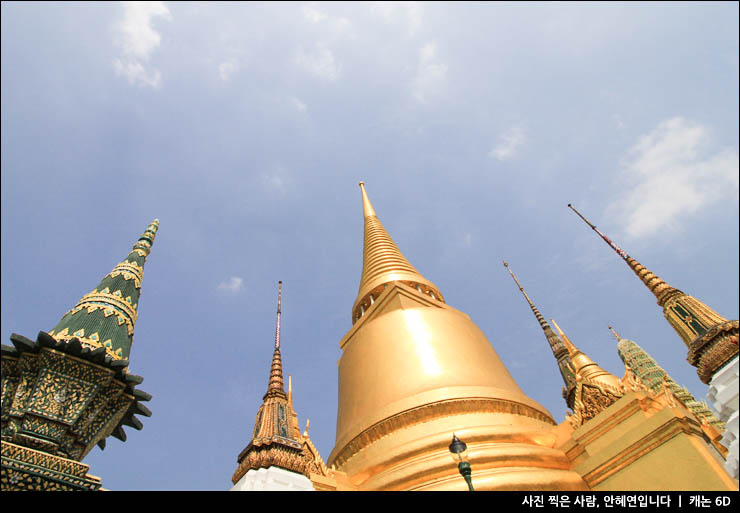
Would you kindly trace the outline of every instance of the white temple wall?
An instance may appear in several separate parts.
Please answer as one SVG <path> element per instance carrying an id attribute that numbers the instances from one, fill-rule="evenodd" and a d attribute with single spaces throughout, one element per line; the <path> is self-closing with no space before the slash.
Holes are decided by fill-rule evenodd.
<path id="1" fill-rule="evenodd" d="M 314 491 L 311 481 L 304 475 L 273 466 L 269 468 L 251 469 L 245 473 L 239 481 L 232 487 L 230 491 Z"/>
<path id="2" fill-rule="evenodd" d="M 738 357 L 736 356 L 732 361 L 715 374 L 710 383 L 710 387 L 707 396 L 707 400 L 713 407 L 721 420 L 725 422 L 726 429 L 721 442 L 729 450 L 724 468 L 733 479 L 738 479 L 738 416 L 739 396 Z"/>

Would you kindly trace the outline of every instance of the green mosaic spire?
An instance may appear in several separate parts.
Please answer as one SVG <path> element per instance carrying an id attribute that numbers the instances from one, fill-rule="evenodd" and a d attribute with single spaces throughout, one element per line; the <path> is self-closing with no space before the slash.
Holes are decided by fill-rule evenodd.
<path id="1" fill-rule="evenodd" d="M 79 339 L 83 345 L 93 348 L 104 347 L 108 355 L 115 359 L 128 359 L 132 343 L 145 261 L 151 250 L 160 221 L 155 219 L 136 242 L 127 257 L 105 276 L 97 287 L 78 302 L 73 309 L 66 313 L 59 322 L 49 333 L 57 340 Z"/>
<path id="2" fill-rule="evenodd" d="M 725 431 L 725 424 L 716 417 L 705 402 L 697 401 L 689 391 L 675 382 L 662 367 L 660 367 L 653 357 L 633 341 L 621 338 L 617 332 L 610 326 L 609 328 L 618 341 L 617 350 L 620 357 L 645 386 L 655 393 L 660 391 L 664 378 L 668 386 L 681 401 L 698 417 L 721 432 Z"/>

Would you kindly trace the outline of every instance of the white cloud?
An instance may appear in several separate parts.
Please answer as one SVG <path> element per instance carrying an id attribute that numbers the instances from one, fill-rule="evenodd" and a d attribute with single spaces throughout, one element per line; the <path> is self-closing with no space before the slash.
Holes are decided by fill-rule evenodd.
<path id="1" fill-rule="evenodd" d="M 292 105 L 299 111 L 304 113 L 307 109 L 307 105 L 300 100 L 300 99 L 296 97 L 292 97 L 291 100 Z"/>
<path id="2" fill-rule="evenodd" d="M 261 179 L 263 186 L 270 194 L 274 194 L 283 197 L 287 194 L 288 189 L 292 182 L 290 175 L 286 173 L 285 169 L 283 167 L 278 165 L 273 170 L 264 172 L 261 175 Z"/>
<path id="3" fill-rule="evenodd" d="M 726 148 L 713 152 L 709 152 L 710 133 L 707 127 L 679 116 L 662 122 L 648 134 L 642 136 L 624 160 L 625 176 L 631 189 L 625 197 L 617 200 L 608 207 L 610 211 L 627 222 L 623 229 L 627 235 L 635 238 L 649 236 L 665 228 L 675 229 L 680 219 L 699 210 L 709 202 L 731 197 L 737 202 L 738 196 L 738 152 L 736 148 Z"/>
<path id="4" fill-rule="evenodd" d="M 297 49 L 295 61 L 299 66 L 321 79 L 327 81 L 335 81 L 340 78 L 342 67 L 337 60 L 333 49 L 337 46 L 339 40 L 356 38 L 352 28 L 352 23 L 346 17 L 333 15 L 320 9 L 315 2 L 309 2 L 301 6 L 304 19 L 309 23 L 316 26 L 318 37 L 312 48 L 307 51 L 302 45 Z M 321 4 L 322 9 L 329 4 Z"/>
<path id="5" fill-rule="evenodd" d="M 302 11 L 304 15 L 305 19 L 312 23 L 316 23 L 320 22 L 328 17 L 327 14 L 317 9 L 315 3 L 310 3 L 302 5 Z"/>
<path id="6" fill-rule="evenodd" d="M 160 84 L 161 74 L 157 69 L 146 69 L 151 53 L 160 45 L 161 36 L 152 26 L 152 18 L 161 17 L 168 20 L 172 19 L 170 12 L 162 2 L 122 2 L 125 16 L 114 25 L 115 43 L 119 47 L 121 55 L 114 62 L 116 74 L 125 76 L 131 84 L 135 84 L 157 88 Z"/>
<path id="7" fill-rule="evenodd" d="M 333 53 L 324 43 L 316 43 L 312 52 L 308 53 L 301 46 L 298 50 L 296 57 L 297 64 L 316 76 L 327 81 L 334 81 L 339 78 L 341 71 L 341 67 L 336 61 Z"/>
<path id="8" fill-rule="evenodd" d="M 394 23 L 405 22 L 406 32 L 409 37 L 414 36 L 422 24 L 422 6 L 420 2 L 411 1 L 405 2 L 375 1 L 377 2 L 369 2 L 371 13 L 382 18 L 387 23 Z"/>
<path id="9" fill-rule="evenodd" d="M 516 156 L 518 150 L 526 140 L 526 135 L 524 129 L 518 126 L 516 126 L 499 135 L 496 146 L 489 152 L 489 156 L 500 161 L 509 160 Z"/>
<path id="10" fill-rule="evenodd" d="M 228 81 L 231 76 L 238 70 L 239 66 L 237 60 L 231 59 L 226 61 L 219 64 L 219 75 L 222 81 Z"/>
<path id="11" fill-rule="evenodd" d="M 350 20 L 344 17 L 330 15 L 323 11 L 319 10 L 314 2 L 310 2 L 302 5 L 302 11 L 305 19 L 312 24 L 317 24 L 321 23 L 324 35 L 332 39 L 345 33 L 351 32 L 351 24 Z"/>
<path id="12" fill-rule="evenodd" d="M 412 83 L 413 96 L 419 102 L 425 104 L 429 103 L 431 97 L 437 93 L 444 83 L 447 71 L 447 66 L 438 60 L 436 45 L 434 42 L 430 42 L 419 49 L 419 57 L 418 72 Z"/>
<path id="13" fill-rule="evenodd" d="M 223 282 L 218 285 L 218 290 L 229 293 L 235 294 L 239 292 L 243 287 L 243 279 L 239 277 L 234 276 Z"/>

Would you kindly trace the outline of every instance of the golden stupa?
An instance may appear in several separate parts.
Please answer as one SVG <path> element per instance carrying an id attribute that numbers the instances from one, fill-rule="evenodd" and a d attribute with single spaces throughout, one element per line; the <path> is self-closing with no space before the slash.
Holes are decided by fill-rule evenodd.
<path id="1" fill-rule="evenodd" d="M 447 305 L 440 290 L 409 263 L 380 223 L 361 181 L 365 225 L 363 267 L 358 296 L 352 310 L 353 326 L 339 343 L 343 353 L 339 361 L 339 396 L 336 443 L 327 463 L 350 487 L 361 490 L 463 490 L 467 488 L 451 461 L 448 447 L 453 431 L 467 443 L 471 461 L 475 461 L 473 480 L 476 490 L 588 490 L 562 451 L 554 448 L 555 438 L 551 433 L 556 423 L 546 409 L 525 395 L 509 373 L 489 341 L 468 315 Z"/>
<path id="2" fill-rule="evenodd" d="M 379 220 L 361 181 L 364 218 L 363 266 L 358 294 L 351 311 L 352 327 L 340 341 L 342 353 L 338 363 L 339 390 L 336 441 L 326 465 L 305 434 L 300 438 L 295 421 L 294 461 L 259 458 L 254 440 L 240 456 L 234 489 L 358 491 L 421 490 L 494 490 L 544 491 L 673 490 L 737 490 L 737 483 L 724 468 L 728 450 L 719 442 L 719 434 L 687 407 L 665 382 L 659 391 L 650 390 L 626 365 L 623 379 L 611 374 L 580 350 L 552 320 L 555 333 L 504 262 L 543 330 L 563 379 L 563 400 L 572 411 L 559 425 L 547 410 L 522 392 L 484 334 L 466 314 L 446 304 L 443 293 L 405 258 Z M 451 455 L 453 437 L 466 443 L 469 466 L 455 465 Z M 263 409 L 276 402 L 297 416 L 285 394 L 271 402 L 266 394 Z M 275 394 L 283 388 L 278 356 L 273 362 Z M 276 467 L 275 480 L 268 483 L 258 473 Z M 263 416 L 258 413 L 255 438 Z"/>

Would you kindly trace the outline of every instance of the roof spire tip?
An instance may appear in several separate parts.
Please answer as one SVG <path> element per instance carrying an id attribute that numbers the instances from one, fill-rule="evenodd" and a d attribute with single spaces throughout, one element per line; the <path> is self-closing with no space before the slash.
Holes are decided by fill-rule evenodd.
<path id="1" fill-rule="evenodd" d="M 621 339 L 621 338 L 617 332 L 612 328 L 614 327 L 609 326 L 608 328 L 612 333 L 617 340 L 620 341 Z"/>
<path id="2" fill-rule="evenodd" d="M 364 187 L 364 181 L 360 181 L 359 184 L 361 190 L 363 201 L 363 211 L 364 217 L 368 217 L 375 216 L 376 214 L 371 204 Z"/>

